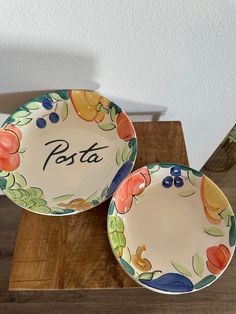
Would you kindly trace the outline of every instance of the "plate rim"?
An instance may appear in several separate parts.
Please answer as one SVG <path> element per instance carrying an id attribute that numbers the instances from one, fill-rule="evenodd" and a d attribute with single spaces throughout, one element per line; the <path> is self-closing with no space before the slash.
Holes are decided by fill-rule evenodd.
<path id="1" fill-rule="evenodd" d="M 231 247 L 232 251 L 231 250 L 232 253 L 226 265 L 222 271 L 218 275 L 217 274 L 215 279 L 200 288 L 196 289 L 193 287 L 194 288 L 190 291 L 178 292 L 173 292 L 157 289 L 144 284 L 135 277 L 128 272 L 127 270 L 119 260 L 119 258 L 115 253 L 113 248 L 112 245 L 109 234 L 109 223 L 108 219 L 110 215 L 109 212 L 110 207 L 115 197 L 114 198 L 115 192 L 110 201 L 107 214 L 107 235 L 110 247 L 111 250 L 116 260 L 119 265 L 128 276 L 139 285 L 143 287 L 156 293 L 158 293 L 168 295 L 178 295 L 194 293 L 206 288 L 210 286 L 220 278 L 229 266 L 235 253 L 236 243 Z M 207 177 L 210 181 L 214 183 L 219 191 L 221 191 L 226 198 L 232 210 L 234 219 L 235 221 L 236 217 L 236 216 L 228 199 L 225 194 L 213 180 L 212 180 L 202 172 L 195 169 L 189 166 L 184 165 L 184 164 L 168 162 L 156 162 L 158 163 L 153 163 L 142 166 L 135 170 L 135 171 L 139 171 L 140 169 L 144 168 L 148 169 L 148 166 L 170 165 L 169 169 L 170 168 L 174 166 L 178 166 L 187 168 L 192 171 L 193 170 L 200 173 L 202 176 Z M 132 176 L 133 172 L 131 172 L 120 184 L 117 189 L 123 184 L 124 184 L 127 179 L 131 176 Z"/>
<path id="2" fill-rule="evenodd" d="M 138 141 L 137 134 L 132 121 L 126 112 L 115 102 L 111 99 L 104 96 L 99 92 L 95 90 L 91 90 L 82 88 L 82 89 L 76 88 L 78 89 L 59 89 L 46 91 L 42 93 L 39 93 L 39 95 L 31 98 L 22 104 L 17 107 L 3 122 L 0 127 L 0 129 L 5 129 L 6 125 L 11 123 L 7 123 L 8 120 L 13 117 L 14 114 L 27 104 L 33 102 L 38 102 L 42 104 L 42 100 L 37 100 L 44 96 L 46 96 L 54 93 L 67 92 L 69 96 L 69 100 L 72 102 L 70 95 L 70 91 L 82 91 L 94 93 L 98 94 L 116 105 L 119 110 L 124 113 L 127 118 L 129 122 L 133 127 L 134 131 L 134 135 L 133 137 L 135 140 L 135 150 L 136 150 L 134 158 L 131 161 L 128 157 L 127 161 L 133 162 L 131 168 L 128 174 L 129 175 L 133 169 L 137 158 L 138 150 Z M 6 196 L 5 190 L 0 186 L 1 191 L 2 191 L 4 196 L 5 196 L 12 202 L 21 208 L 22 208 L 35 214 L 52 217 L 59 217 L 80 214 L 86 211 L 94 208 L 100 205 L 112 197 L 115 192 L 110 196 L 106 197 L 98 203 L 85 210 L 80 211 L 76 211 L 69 213 L 57 214 L 49 213 L 37 212 L 26 207 L 18 204 L 7 195 Z M 117 166 L 117 170 L 115 174 L 112 179 L 107 186 L 110 186 L 117 173 L 124 163 L 123 161 L 121 165 Z M 15 171 L 8 171 L 13 173 Z"/>

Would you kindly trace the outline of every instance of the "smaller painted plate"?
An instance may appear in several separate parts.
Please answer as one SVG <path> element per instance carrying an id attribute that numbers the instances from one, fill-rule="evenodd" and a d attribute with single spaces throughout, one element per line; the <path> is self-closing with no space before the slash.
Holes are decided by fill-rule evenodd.
<path id="1" fill-rule="evenodd" d="M 136 158 L 137 150 L 136 134 L 132 123 L 124 111 L 113 102 L 95 92 L 83 90 L 61 90 L 34 98 L 16 110 L 5 122 L 0 130 L 0 185 L 4 193 L 14 202 L 18 205 L 33 212 L 51 216 L 74 214 L 95 207 L 111 196 L 119 184 L 131 171 Z"/>
<path id="2" fill-rule="evenodd" d="M 235 218 L 231 206 L 222 191 L 207 177 L 195 170 L 185 166 L 164 163 L 148 165 L 130 174 L 122 183 L 114 194 L 109 207 L 107 224 L 110 244 L 114 254 L 118 262 L 131 278 L 141 285 L 156 292 L 171 294 L 178 294 L 194 292 L 208 286 L 220 277 L 228 265 L 234 253 L 236 233 L 235 226 Z"/>

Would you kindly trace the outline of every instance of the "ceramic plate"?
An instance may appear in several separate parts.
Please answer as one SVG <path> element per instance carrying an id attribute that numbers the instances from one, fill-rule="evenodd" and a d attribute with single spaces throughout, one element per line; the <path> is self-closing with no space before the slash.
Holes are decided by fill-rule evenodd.
<path id="1" fill-rule="evenodd" d="M 108 215 L 108 230 L 109 240 L 113 251 L 119 263 L 128 274 L 137 282 L 143 286 L 154 291 L 169 294 L 177 294 L 193 292 L 203 288 L 214 282 L 224 271 L 228 265 L 234 252 L 236 235 L 234 214 L 228 201 L 223 193 L 210 179 L 199 172 L 188 167 L 171 164 L 152 164 L 138 170 L 129 175 L 117 189 L 110 204 Z"/>
<path id="2" fill-rule="evenodd" d="M 0 130 L 0 185 L 6 195 L 19 206 L 34 212 L 47 215 L 65 215 L 77 213 L 96 206 L 112 195 L 119 184 L 130 172 L 135 161 L 137 149 L 136 135 L 132 123 L 124 112 L 116 104 L 97 93 L 83 90 L 62 90 L 40 96 L 29 101 L 14 112 L 5 122 Z"/>

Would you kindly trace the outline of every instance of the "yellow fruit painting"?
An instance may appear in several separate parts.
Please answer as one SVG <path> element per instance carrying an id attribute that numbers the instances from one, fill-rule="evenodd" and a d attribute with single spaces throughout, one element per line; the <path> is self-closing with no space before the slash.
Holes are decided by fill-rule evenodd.
<path id="1" fill-rule="evenodd" d="M 80 117 L 86 121 L 96 121 L 97 123 L 101 122 L 104 118 L 105 117 L 105 113 L 101 110 L 99 111 L 97 107 L 99 104 L 104 107 L 107 108 L 110 102 L 109 100 L 97 93 L 84 90 L 72 90 L 70 93 L 70 97 L 75 110 Z"/>
<path id="2" fill-rule="evenodd" d="M 212 182 L 209 178 L 204 176 L 202 179 L 201 188 L 201 197 L 204 207 L 205 213 L 207 217 L 208 220 L 213 224 L 220 224 L 221 220 L 220 212 L 230 206 L 223 192 L 218 189 L 214 182 Z"/>

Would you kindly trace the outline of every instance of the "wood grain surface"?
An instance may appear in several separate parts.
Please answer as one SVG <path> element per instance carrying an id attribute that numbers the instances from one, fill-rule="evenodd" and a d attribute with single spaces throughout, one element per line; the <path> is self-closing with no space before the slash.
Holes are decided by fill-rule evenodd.
<path id="1" fill-rule="evenodd" d="M 171 296 L 158 294 L 143 288 L 101 289 L 61 290 L 48 290 L 8 291 L 8 285 L 16 234 L 20 211 L 11 201 L 4 196 L 0 197 L 0 314 L 34 314 L 41 313 L 54 314 L 103 313 L 101 314 L 110 313 L 114 314 L 126 313 L 130 314 L 143 313 L 180 314 L 178 313 L 205 314 L 232 314 L 236 313 L 236 258 L 233 259 L 228 269 L 218 281 L 206 289 L 201 290 L 196 293 L 177 296 Z M 230 170 L 219 174 L 211 172 L 206 173 L 211 179 L 215 181 L 228 197 L 235 210 L 236 196 L 235 192 L 236 186 L 236 166 Z M 166 128 L 163 124 L 161 127 Z"/>
<path id="2" fill-rule="evenodd" d="M 76 215 L 61 217 L 49 217 L 32 213 L 22 209 L 9 284 L 9 290 L 81 289 L 98 288 L 110 288 L 137 287 L 136 283 L 128 277 L 116 261 L 110 248 L 107 237 L 106 222 L 107 211 L 109 200 L 96 208 Z M 134 124 L 137 133 L 138 143 L 138 156 L 134 168 L 138 168 L 146 164 L 157 162 L 173 162 L 187 165 L 188 162 L 182 129 L 180 122 L 140 122 Z"/>

